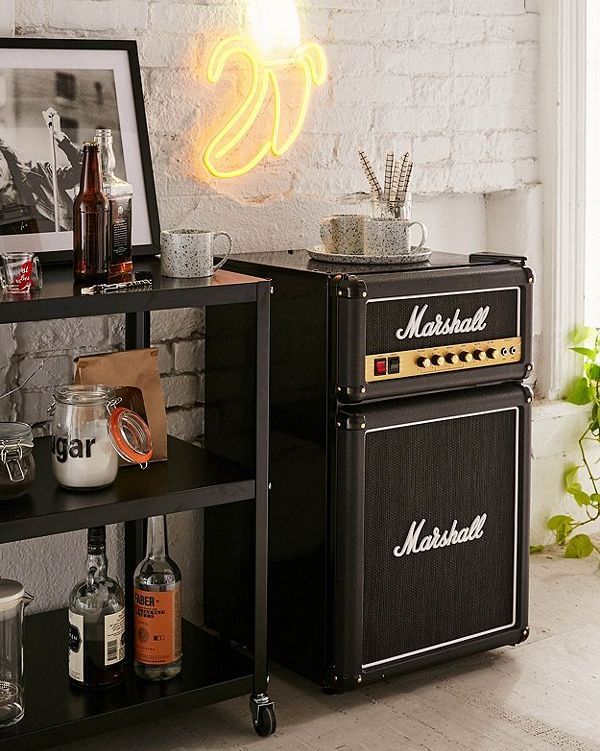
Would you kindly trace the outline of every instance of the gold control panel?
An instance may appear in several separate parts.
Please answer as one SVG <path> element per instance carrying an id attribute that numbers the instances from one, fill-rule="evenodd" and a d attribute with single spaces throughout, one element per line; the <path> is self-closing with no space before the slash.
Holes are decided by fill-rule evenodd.
<path id="1" fill-rule="evenodd" d="M 368 355 L 365 359 L 365 381 L 369 383 L 428 374 L 481 367 L 485 367 L 510 363 L 518 363 L 521 359 L 521 337 L 513 337 L 456 345 L 441 346 L 407 351 Z"/>

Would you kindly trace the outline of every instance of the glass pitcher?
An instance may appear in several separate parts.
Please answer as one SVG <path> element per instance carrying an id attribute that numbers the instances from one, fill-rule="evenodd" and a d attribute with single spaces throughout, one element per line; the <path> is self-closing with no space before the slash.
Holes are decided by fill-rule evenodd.
<path id="1" fill-rule="evenodd" d="M 24 714 L 23 687 L 23 655 L 22 636 L 23 614 L 25 606 L 34 598 L 25 592 L 22 584 L 16 581 L 8 579 L 0 579 L 0 728 L 11 726 L 20 721 Z"/>

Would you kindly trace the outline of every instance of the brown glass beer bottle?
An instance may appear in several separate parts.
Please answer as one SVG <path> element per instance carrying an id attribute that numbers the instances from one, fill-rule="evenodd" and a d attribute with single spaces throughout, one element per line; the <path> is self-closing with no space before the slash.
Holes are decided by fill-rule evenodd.
<path id="1" fill-rule="evenodd" d="M 80 190 L 73 207 L 74 259 L 74 276 L 77 281 L 88 282 L 105 282 L 108 277 L 109 253 L 109 199 L 102 189 L 99 147 L 97 143 L 86 143 L 83 148 L 84 154 Z"/>

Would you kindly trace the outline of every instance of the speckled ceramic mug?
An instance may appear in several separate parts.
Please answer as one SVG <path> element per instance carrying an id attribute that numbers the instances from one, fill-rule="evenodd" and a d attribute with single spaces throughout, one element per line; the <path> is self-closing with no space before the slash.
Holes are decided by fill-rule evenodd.
<path id="1" fill-rule="evenodd" d="M 419 252 L 427 240 L 427 229 L 423 223 L 416 221 L 408 221 L 400 219 L 376 218 L 366 218 L 364 224 L 364 255 L 376 256 L 411 255 Z M 410 230 L 413 225 L 419 225 L 422 235 L 419 245 L 411 248 Z"/>
<path id="2" fill-rule="evenodd" d="M 208 277 L 213 275 L 214 271 L 222 267 L 226 261 L 232 249 L 232 241 L 230 235 L 224 232 L 214 232 L 207 230 L 184 229 L 182 230 L 169 230 L 161 232 L 161 274 L 167 277 L 184 278 Z M 218 263 L 214 264 L 215 247 L 215 241 L 220 235 L 228 239 L 228 247 L 224 253 L 222 258 Z"/>
<path id="3" fill-rule="evenodd" d="M 320 234 L 322 242 L 326 252 L 350 255 L 362 254 L 363 250 L 363 224 L 365 217 L 362 215 L 335 215 L 321 220 L 320 227 Z"/>

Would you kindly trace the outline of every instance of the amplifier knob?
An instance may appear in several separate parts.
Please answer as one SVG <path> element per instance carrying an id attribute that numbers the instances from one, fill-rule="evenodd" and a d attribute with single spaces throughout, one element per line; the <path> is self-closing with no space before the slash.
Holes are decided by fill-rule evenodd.
<path id="1" fill-rule="evenodd" d="M 498 349 L 494 348 L 489 348 L 487 351 L 487 357 L 491 359 L 497 359 L 500 357 L 500 353 Z"/>
<path id="2" fill-rule="evenodd" d="M 445 359 L 448 364 L 457 364 L 459 361 L 459 357 L 457 354 L 453 353 L 450 352 L 445 355 Z"/>
<path id="3" fill-rule="evenodd" d="M 440 366 L 444 364 L 445 364 L 445 358 L 441 355 L 437 354 L 432 356 L 431 361 L 432 362 L 434 366 Z"/>
<path id="4" fill-rule="evenodd" d="M 417 359 L 417 363 L 418 367 L 425 368 L 427 368 L 431 366 L 431 360 L 427 357 L 422 356 Z"/>
<path id="5" fill-rule="evenodd" d="M 472 362 L 473 358 L 473 356 L 471 352 L 466 351 L 462 351 L 460 354 L 460 360 L 463 362 L 467 363 Z"/>
<path id="6" fill-rule="evenodd" d="M 483 361 L 487 359 L 487 355 L 485 351 L 481 350 L 475 350 L 473 353 L 475 360 L 479 361 Z"/>

